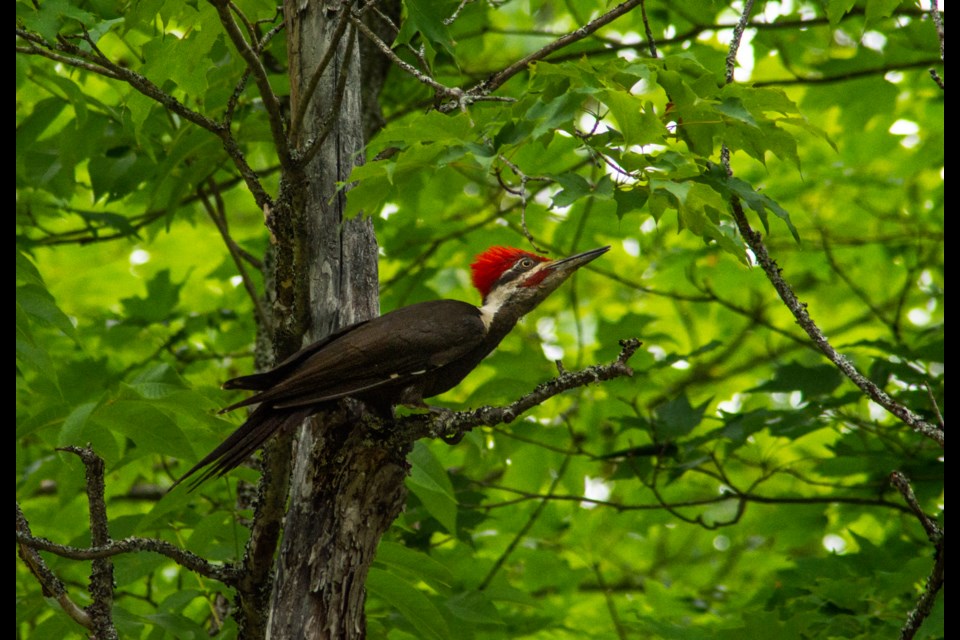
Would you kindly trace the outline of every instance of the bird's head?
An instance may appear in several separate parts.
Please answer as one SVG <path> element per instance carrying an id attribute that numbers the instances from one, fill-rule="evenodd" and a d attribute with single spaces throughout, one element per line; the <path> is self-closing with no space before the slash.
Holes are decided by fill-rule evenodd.
<path id="1" fill-rule="evenodd" d="M 594 249 L 565 258 L 554 260 L 519 249 L 495 246 L 478 255 L 471 265 L 473 283 L 483 298 L 483 311 L 491 317 L 507 312 L 515 320 L 533 309 L 556 289 L 579 268 L 608 251 L 610 246 Z"/>

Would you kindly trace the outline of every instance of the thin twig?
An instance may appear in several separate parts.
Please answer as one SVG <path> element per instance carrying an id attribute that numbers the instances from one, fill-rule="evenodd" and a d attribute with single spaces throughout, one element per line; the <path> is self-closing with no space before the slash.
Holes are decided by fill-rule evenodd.
<path id="1" fill-rule="evenodd" d="M 925 385 L 931 404 L 931 406 L 936 415 L 938 424 L 941 429 L 945 428 L 944 418 L 940 410 L 932 389 L 928 381 Z"/>
<path id="2" fill-rule="evenodd" d="M 277 14 L 273 19 L 257 21 L 268 23 L 275 21 L 279 16 L 280 20 L 274 27 L 267 31 L 256 45 L 256 49 L 258 53 L 262 52 L 276 34 L 283 30 L 285 27 L 282 14 L 282 7 L 278 7 Z"/>
<path id="3" fill-rule="evenodd" d="M 945 89 L 944 82 L 943 80 L 935 69 L 929 69 L 929 73 L 931 77 L 938 86 L 943 90 Z"/>
<path id="4" fill-rule="evenodd" d="M 620 620 L 612 594 L 603 577 L 599 564 L 595 562 L 592 567 L 596 578 L 599 589 L 602 591 L 612 622 L 620 640 L 626 640 L 628 637 L 626 629 Z"/>
<path id="5" fill-rule="evenodd" d="M 652 58 L 659 58 L 655 40 L 653 36 L 645 6 L 645 2 L 641 2 L 641 15 L 646 37 L 647 39 L 648 49 Z"/>
<path id="6" fill-rule="evenodd" d="M 18 45 L 15 52 L 31 55 L 37 55 L 63 64 L 95 73 L 104 77 L 116 80 L 122 80 L 121 76 L 111 71 L 93 63 L 57 53 L 34 45 Z"/>
<path id="7" fill-rule="evenodd" d="M 178 564 L 203 576 L 220 581 L 229 586 L 234 586 L 236 582 L 236 571 L 233 565 L 220 565 L 211 563 L 203 558 L 173 545 L 166 541 L 157 539 L 131 537 L 120 540 L 114 540 L 103 546 L 83 548 L 57 544 L 45 538 L 25 534 L 17 531 L 17 542 L 39 550 L 46 551 L 62 557 L 77 560 L 89 560 L 145 551 L 156 553 L 171 559 Z"/>
<path id="8" fill-rule="evenodd" d="M 938 0 L 931 0 L 931 13 L 936 29 L 938 37 L 940 57 L 941 61 L 944 60 L 945 33 L 941 15 L 938 6 Z"/>
<path id="9" fill-rule="evenodd" d="M 637 339 L 620 340 L 621 352 L 611 364 L 591 366 L 579 371 L 565 373 L 537 386 L 534 390 L 508 405 L 502 407 L 488 406 L 468 411 L 452 412 L 436 415 L 419 414 L 407 416 L 399 420 L 394 433 L 396 437 L 405 442 L 425 437 L 440 438 L 450 442 L 455 441 L 477 426 L 492 426 L 513 421 L 528 410 L 565 391 L 597 382 L 632 376 L 634 371 L 627 364 L 642 343 Z"/>
<path id="10" fill-rule="evenodd" d="M 929 540 L 936 545 L 943 537 L 944 532 L 933 518 L 929 517 L 921 508 L 910 483 L 909 479 L 901 471 L 895 471 L 890 474 L 890 483 L 899 491 L 912 512 L 917 518 L 926 533 Z"/>
<path id="11" fill-rule="evenodd" d="M 99 233 L 108 226 L 93 226 L 88 219 L 91 215 L 114 214 L 118 216 L 122 215 L 111 211 L 91 211 L 75 207 L 63 206 L 58 204 L 55 209 L 59 213 L 72 213 L 85 219 L 86 223 L 81 227 L 54 232 L 44 230 L 37 221 L 32 225 L 47 234 L 40 238 L 29 237 L 28 243 L 45 246 L 72 244 L 85 245 L 90 243 L 111 241 L 132 236 L 137 237 L 137 231 L 168 215 L 170 211 L 165 208 L 134 215 L 127 219 L 130 228 L 129 232 L 121 231 L 111 234 Z M 262 261 L 239 246 L 242 258 L 258 270 L 263 270 Z M 218 183 L 216 188 L 222 192 L 237 185 L 243 179 L 236 176 Z M 198 201 L 201 197 L 194 192 L 187 197 L 175 203 L 178 208 Z M 263 175 L 270 175 L 279 168 L 275 166 L 265 171 Z"/>
<path id="12" fill-rule="evenodd" d="M 284 168 L 292 168 L 292 162 L 280 103 L 270 84 L 266 70 L 263 66 L 258 54 L 242 34 L 231 10 L 231 2 L 227 0 L 209 0 L 217 11 L 221 23 L 238 52 L 252 73 L 267 112 L 269 124 L 276 152 L 281 164 Z"/>
<path id="13" fill-rule="evenodd" d="M 105 497 L 104 462 L 91 447 L 68 446 L 60 450 L 78 455 L 85 467 L 85 482 L 89 513 L 89 521 L 92 546 L 102 546 L 111 543 Z M 87 608 L 91 621 L 92 629 L 98 637 L 106 640 L 115 639 L 118 635 L 113 620 L 114 582 L 114 570 L 112 558 L 106 557 L 93 559 L 88 591 L 92 598 L 92 602 Z"/>
<path id="14" fill-rule="evenodd" d="M 17 36 L 33 46 L 17 46 L 18 52 L 45 57 L 69 66 L 86 70 L 110 79 L 122 81 L 138 92 L 160 104 L 168 111 L 218 136 L 225 150 L 239 171 L 260 208 L 271 204 L 271 199 L 260 182 L 256 173 L 247 163 L 243 153 L 230 131 L 229 126 L 219 123 L 188 107 L 171 95 L 163 91 L 146 77 L 138 73 L 63 40 L 51 44 L 37 34 L 19 28 L 15 31 Z"/>
<path id="15" fill-rule="evenodd" d="M 448 17 L 443 20 L 443 24 L 448 26 L 454 22 L 455 22 L 461 12 L 466 5 L 474 1 L 475 0 L 461 0 L 460 4 L 457 7 L 453 13 Z"/>
<path id="16" fill-rule="evenodd" d="M 257 41 L 258 41 L 256 28 L 249 20 L 239 7 L 231 0 L 227 0 L 229 7 L 240 19 L 247 31 L 249 40 L 256 48 Z"/>
<path id="17" fill-rule="evenodd" d="M 896 320 L 891 321 L 886 319 L 883 314 L 881 309 L 873 303 L 868 294 L 837 262 L 832 250 L 831 245 L 826 232 L 822 232 L 822 245 L 827 262 L 831 268 L 837 275 L 848 287 L 877 317 L 880 322 L 889 326 L 895 339 L 900 339 L 898 326 Z"/>
<path id="18" fill-rule="evenodd" d="M 235 264 L 245 289 L 253 304 L 258 323 L 262 327 L 269 331 L 270 319 L 262 303 L 262 299 L 255 286 L 246 267 L 240 248 L 230 233 L 227 220 L 225 204 L 221 193 L 211 178 L 209 184 L 209 190 L 198 187 L 201 202 L 221 236 Z M 206 195 L 211 194 L 215 201 L 214 205 L 210 203 Z"/>
<path id="19" fill-rule="evenodd" d="M 938 0 L 931 0 L 931 14 L 936 28 L 939 44 L 940 61 L 944 61 L 945 33 L 941 15 L 938 6 Z M 935 69 L 932 68 L 928 70 L 931 77 L 941 90 L 945 89 L 943 80 Z"/>
<path id="20" fill-rule="evenodd" d="M 740 233 L 752 251 L 757 261 L 783 301 L 800 325 L 818 348 L 831 362 L 872 400 L 919 433 L 934 440 L 942 447 L 944 446 L 944 431 L 931 424 L 896 401 L 857 370 L 847 358 L 836 351 L 808 313 L 806 305 L 800 302 L 792 288 L 782 277 L 780 268 L 770 256 L 760 234 L 751 228 L 739 199 L 735 197 L 730 200 L 733 217 Z M 737 50 L 754 1 L 748 0 L 745 4 L 726 59 L 726 80 L 728 84 L 732 82 Z M 727 175 L 732 175 L 729 162 L 730 156 L 729 148 L 724 144 L 721 150 L 721 160 Z"/>
<path id="21" fill-rule="evenodd" d="M 550 499 L 555 501 L 584 503 L 613 509 L 618 512 L 639 511 L 654 511 L 658 510 L 709 506 L 735 499 L 746 503 L 769 504 L 808 504 L 848 504 L 867 507 L 877 507 L 905 513 L 912 513 L 910 509 L 901 504 L 878 498 L 863 498 L 852 496 L 825 495 L 821 496 L 766 496 L 750 492 L 738 493 L 734 492 L 702 498 L 673 502 L 664 499 L 648 503 L 630 503 L 596 499 L 581 495 L 555 494 L 548 495 L 485 482 L 475 481 L 476 484 L 495 490 L 516 494 L 520 498 L 498 502 L 462 505 L 469 508 L 490 509 L 503 507 L 532 500 Z M 697 523 L 694 519 L 683 517 L 686 521 Z"/>
<path id="22" fill-rule="evenodd" d="M 348 24 L 349 3 L 343 3 L 333 33 L 330 38 L 328 47 L 312 74 L 302 95 L 298 96 L 296 111 L 290 125 L 290 139 L 296 141 L 308 108 L 323 74 L 339 48 L 340 42 Z"/>
<path id="23" fill-rule="evenodd" d="M 348 69 L 351 63 L 355 45 L 354 41 L 356 30 L 354 25 L 350 24 L 349 32 L 347 34 L 347 46 L 339 69 L 330 106 L 321 123 L 318 131 L 314 133 L 315 137 L 301 156 L 301 161 L 306 164 L 312 161 L 329 135 L 334 129 L 338 121 L 338 117 L 345 93 L 347 80 L 350 76 Z"/>
<path id="24" fill-rule="evenodd" d="M 402 59 L 365 24 L 359 16 L 351 13 L 350 20 L 361 33 L 366 37 L 388 58 L 398 67 L 415 78 L 422 83 L 432 88 L 440 95 L 453 98 L 459 100 L 463 95 L 463 91 L 456 87 L 448 87 L 437 81 L 427 74 L 422 72 Z"/>
<path id="25" fill-rule="evenodd" d="M 733 30 L 732 40 L 728 52 L 726 60 L 725 77 L 727 85 L 733 82 L 737 55 L 744 31 L 748 23 L 750 14 L 751 14 L 754 0 L 746 0 L 743 10 L 739 19 Z"/>
<path id="26" fill-rule="evenodd" d="M 540 253 L 546 253 L 546 251 L 538 246 L 527 226 L 526 219 L 526 214 L 528 198 L 526 188 L 526 183 L 531 180 L 550 181 L 550 179 L 543 177 L 529 176 L 519 169 L 519 167 L 510 161 L 504 155 L 499 155 L 500 160 L 510 168 L 520 179 L 520 189 L 513 189 L 507 186 L 502 180 L 499 172 L 497 172 L 497 177 L 498 181 L 503 188 L 510 193 L 521 198 L 521 227 L 525 236 L 535 250 Z"/>
<path id="27" fill-rule="evenodd" d="M 867 77 L 882 76 L 892 71 L 899 71 L 924 68 L 929 68 L 932 63 L 930 59 L 888 64 L 878 67 L 874 67 L 836 74 L 819 76 L 796 76 L 792 78 L 776 78 L 752 82 L 750 86 L 759 87 L 828 84 Z"/>
<path id="28" fill-rule="evenodd" d="M 555 473 L 546 494 L 492 566 L 477 588 L 478 592 L 486 589 L 507 560 L 539 518 L 564 475 L 571 459 L 570 455 L 566 456 Z"/>
<path id="29" fill-rule="evenodd" d="M 16 534 L 18 538 L 18 553 L 40 584 L 44 597 L 55 599 L 67 615 L 76 622 L 85 628 L 92 629 L 90 615 L 71 599 L 63 583 L 49 567 L 34 547 L 25 542 L 20 541 L 21 536 L 28 540 L 33 539 L 29 524 L 24 515 L 18 501 L 16 507 Z"/>
<path id="30" fill-rule="evenodd" d="M 725 80 L 726 84 L 731 84 L 734 79 L 734 71 L 736 64 L 736 59 L 745 26 L 748 22 L 750 13 L 752 12 L 753 0 L 747 0 L 739 19 L 733 30 L 733 35 L 725 61 Z M 727 174 L 732 176 L 732 172 L 730 168 L 730 151 L 725 143 L 721 148 L 721 162 Z"/>
<path id="31" fill-rule="evenodd" d="M 223 119 L 223 125 L 229 129 L 231 125 L 235 111 L 251 73 L 249 68 L 245 68 L 230 97 L 228 98 Z"/>
<path id="32" fill-rule="evenodd" d="M 917 518 L 934 547 L 934 565 L 914 608 L 909 612 L 900 632 L 900 640 L 910 640 L 914 637 L 924 621 L 930 614 L 944 583 L 944 531 L 934 519 L 929 517 L 921 508 L 908 478 L 901 472 L 895 471 L 890 474 L 890 482 L 900 492 L 911 511 Z"/>
<path id="33" fill-rule="evenodd" d="M 512 77 L 526 69 L 530 63 L 544 58 L 552 53 L 586 37 L 637 7 L 644 0 L 627 0 L 610 11 L 602 15 L 585 25 L 569 33 L 558 38 L 537 51 L 530 54 L 510 65 L 468 91 L 469 95 L 474 96 L 483 95 L 494 91 Z"/>

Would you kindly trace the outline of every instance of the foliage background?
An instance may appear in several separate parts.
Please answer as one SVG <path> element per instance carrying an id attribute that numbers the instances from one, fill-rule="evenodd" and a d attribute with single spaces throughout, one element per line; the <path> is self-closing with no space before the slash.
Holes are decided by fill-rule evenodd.
<path id="1" fill-rule="evenodd" d="M 372 141 L 349 201 L 352 211 L 373 215 L 381 248 L 381 305 L 384 310 L 440 296 L 475 301 L 466 269 L 472 256 L 493 243 L 529 247 L 523 224 L 539 246 L 561 255 L 610 243 L 614 249 L 540 307 L 464 383 L 438 400 L 454 408 L 506 403 L 555 374 L 557 358 L 569 369 L 614 359 L 620 338 L 641 337 L 634 378 L 567 392 L 511 425 L 475 431 L 456 447 L 423 440 L 412 453 L 409 506 L 382 544 L 368 582 L 368 620 L 372 637 L 871 637 L 897 635 L 930 572 L 933 552 L 918 521 L 887 480 L 894 469 L 909 476 L 921 506 L 943 524 L 943 450 L 873 404 L 812 347 L 759 269 L 750 267 L 725 202 L 730 186 L 716 171 L 721 142 L 733 149 L 732 168 L 766 218 L 768 248 L 831 342 L 897 400 L 934 423 L 943 410 L 943 93 L 925 70 L 939 63 L 938 36 L 929 15 L 911 3 L 874 2 L 757 3 L 741 52 L 736 85 L 721 88 L 735 8 L 709 1 L 645 5 L 659 58 L 652 60 L 639 9 L 511 79 L 494 94 L 517 99 L 440 112 L 431 88 L 394 67 L 381 99 L 386 125 Z M 230 237 L 251 256 L 262 256 L 269 240 L 259 212 L 217 139 L 122 84 L 25 52 L 17 57 L 17 497 L 36 535 L 82 547 L 89 543 L 82 467 L 55 447 L 89 442 L 106 461 L 112 536 L 162 537 L 210 559 L 228 561 L 242 548 L 246 510 L 236 480 L 257 477 L 247 468 L 190 496 L 162 495 L 165 487 L 241 419 L 213 417 L 216 409 L 233 400 L 216 389 L 221 381 L 251 369 L 254 309 L 213 221 L 227 213 Z M 18 1 L 18 27 L 52 40 L 89 30 L 101 51 L 210 117 L 220 117 L 243 69 L 210 5 L 160 1 L 123 4 Z M 446 86 L 470 86 L 605 11 L 605 2 L 468 3 L 448 26 L 457 4 L 409 1 L 393 49 Z M 125 637 L 200 637 L 213 619 L 231 633 L 219 596 L 230 591 L 149 553 L 117 557 L 115 616 Z M 241 93 L 232 129 L 248 160 L 274 193 L 278 174 L 262 105 L 252 84 Z M 17 636 L 67 637 L 81 630 L 45 599 L 30 572 L 17 563 Z M 81 605 L 88 564 L 49 557 Z M 283 31 L 267 49 L 274 89 L 285 94 Z M 919 636 L 943 637 L 942 596 Z M 275 6 L 252 0 L 237 3 L 249 17 L 271 20 Z"/>

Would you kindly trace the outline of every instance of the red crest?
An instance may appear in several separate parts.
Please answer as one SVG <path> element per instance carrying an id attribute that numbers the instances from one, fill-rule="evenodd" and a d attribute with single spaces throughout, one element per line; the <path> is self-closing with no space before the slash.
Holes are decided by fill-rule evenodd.
<path id="1" fill-rule="evenodd" d="M 485 299 L 494 283 L 510 268 L 520 259 L 526 257 L 543 263 L 550 259 L 517 248 L 494 246 L 479 254 L 471 265 L 472 273 L 472 280 L 475 287 Z"/>

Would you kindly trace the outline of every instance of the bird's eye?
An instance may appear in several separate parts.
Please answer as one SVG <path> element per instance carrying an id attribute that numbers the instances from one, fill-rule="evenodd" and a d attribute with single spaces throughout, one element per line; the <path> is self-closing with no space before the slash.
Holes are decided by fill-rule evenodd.
<path id="1" fill-rule="evenodd" d="M 534 265 L 534 261 L 530 258 L 523 258 L 520 262 L 520 266 L 524 268 L 529 268 L 533 266 Z"/>

